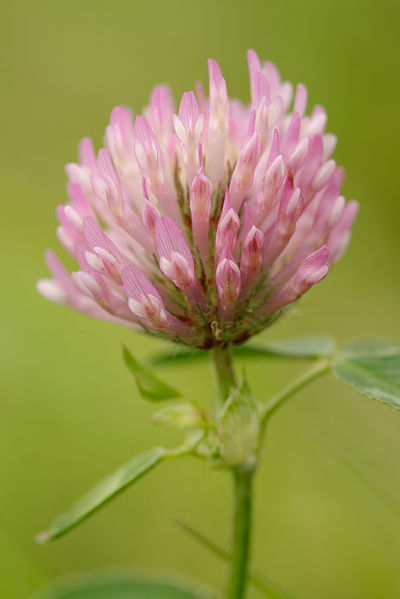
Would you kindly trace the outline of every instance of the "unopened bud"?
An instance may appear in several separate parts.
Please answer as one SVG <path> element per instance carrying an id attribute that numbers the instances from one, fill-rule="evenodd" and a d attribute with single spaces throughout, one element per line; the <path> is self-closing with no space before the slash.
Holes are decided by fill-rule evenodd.
<path id="1" fill-rule="evenodd" d="M 170 261 L 163 256 L 160 260 L 160 267 L 163 273 L 180 289 L 187 289 L 193 286 L 195 279 L 193 268 L 191 268 L 187 261 L 182 255 L 177 252 L 172 252 Z"/>
<path id="2" fill-rule="evenodd" d="M 240 270 L 236 263 L 233 259 L 229 247 L 229 242 L 227 242 L 216 271 L 216 280 L 219 298 L 223 308 L 225 309 L 233 305 L 239 296 L 241 283 Z"/>

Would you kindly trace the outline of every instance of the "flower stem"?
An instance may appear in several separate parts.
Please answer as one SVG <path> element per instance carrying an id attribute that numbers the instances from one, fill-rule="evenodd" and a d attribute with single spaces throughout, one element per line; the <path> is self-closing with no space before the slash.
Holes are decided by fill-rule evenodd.
<path id="1" fill-rule="evenodd" d="M 230 599 L 244 599 L 246 587 L 248 579 L 249 544 L 251 531 L 251 513 L 253 468 L 239 466 L 232 470 L 234 486 L 234 503 L 231 565 L 226 596 Z M 230 352 L 228 348 L 215 347 L 213 351 L 213 359 L 221 402 L 225 401 L 229 395 L 230 389 L 236 385 L 236 381 Z"/>
<path id="2" fill-rule="evenodd" d="M 226 400 L 229 395 L 230 389 L 236 385 L 236 380 L 233 368 L 231 353 L 229 348 L 222 348 L 217 346 L 213 348 L 213 359 L 214 365 L 218 386 L 220 398 L 222 402 Z"/>
<path id="3" fill-rule="evenodd" d="M 233 471 L 234 481 L 234 505 L 233 528 L 233 547 L 230 576 L 228 581 L 227 594 L 228 599 L 240 599 L 244 598 L 248 579 L 248 563 L 250 546 L 251 524 L 252 484 L 253 471 L 239 468 Z"/>
<path id="4" fill-rule="evenodd" d="M 251 526 L 252 482 L 255 467 L 250 468 L 243 464 L 232 469 L 234 488 L 234 505 L 232 539 L 231 565 L 226 595 L 226 599 L 244 599 L 249 576 L 248 567 L 250 548 Z M 329 371 L 330 365 L 329 360 L 320 360 L 309 370 L 271 399 L 265 407 L 261 415 L 263 428 L 270 417 L 280 406 L 287 399 L 307 384 Z M 236 380 L 229 348 L 214 347 L 213 352 L 213 360 L 221 403 L 225 402 L 229 395 L 231 388 L 236 386 Z"/>

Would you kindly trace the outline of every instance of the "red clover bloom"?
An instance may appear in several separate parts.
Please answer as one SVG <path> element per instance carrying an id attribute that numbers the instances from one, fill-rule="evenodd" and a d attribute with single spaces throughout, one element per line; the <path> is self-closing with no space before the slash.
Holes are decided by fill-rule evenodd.
<path id="1" fill-rule="evenodd" d="M 201 348 L 242 342 L 270 324 L 292 303 L 325 277 L 331 265 L 343 255 L 349 241 L 351 227 L 357 212 L 357 202 L 348 202 L 339 194 L 344 172 L 331 157 L 337 138 L 326 132 L 326 111 L 320 106 L 315 106 L 310 116 L 305 116 L 308 90 L 301 84 L 297 85 L 292 106 L 292 84 L 282 81 L 276 67 L 270 62 L 261 63 L 254 50 L 248 52 L 251 94 L 250 106 L 228 98 L 225 80 L 216 61 L 209 60 L 209 99 L 199 84 L 195 93 L 183 93 L 177 115 L 168 86 L 155 87 L 148 108 L 134 120 L 129 108 L 115 107 L 105 134 L 105 146 L 95 155 L 90 138 L 83 139 L 79 148 L 79 164 L 67 164 L 69 204 L 58 206 L 58 239 L 80 265 L 70 276 L 50 250 L 45 255 L 54 279 L 38 281 L 38 290 L 47 298 L 97 318 L 108 320 Z"/>

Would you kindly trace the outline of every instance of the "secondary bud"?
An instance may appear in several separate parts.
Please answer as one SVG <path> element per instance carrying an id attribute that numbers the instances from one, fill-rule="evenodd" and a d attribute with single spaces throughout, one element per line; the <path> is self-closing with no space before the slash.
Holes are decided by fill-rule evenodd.
<path id="1" fill-rule="evenodd" d="M 232 466 L 240 466 L 250 468 L 254 467 L 256 462 L 260 439 L 260 411 L 256 400 L 249 389 L 245 380 L 239 389 L 232 389 L 230 395 L 220 411 L 218 415 L 218 436 L 220 443 L 220 452 L 226 462 Z"/>
<path id="2" fill-rule="evenodd" d="M 204 428 L 204 421 L 202 413 L 190 403 L 180 403 L 178 404 L 170 405 L 160 409 L 151 417 L 152 422 L 169 425 L 182 430 L 190 430 Z"/>

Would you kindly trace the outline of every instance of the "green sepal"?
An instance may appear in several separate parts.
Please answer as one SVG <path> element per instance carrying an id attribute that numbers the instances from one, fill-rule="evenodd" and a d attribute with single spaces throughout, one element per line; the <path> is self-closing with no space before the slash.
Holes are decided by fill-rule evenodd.
<path id="1" fill-rule="evenodd" d="M 123 355 L 125 363 L 133 376 L 134 376 L 138 389 L 143 399 L 154 402 L 178 398 L 183 396 L 180 392 L 154 375 L 152 371 L 137 361 L 125 346 L 123 346 Z"/>
<path id="2" fill-rule="evenodd" d="M 261 431 L 261 405 L 250 390 L 247 380 L 244 378 L 238 388 L 232 388 L 229 396 L 223 405 L 217 417 L 217 433 L 219 441 L 219 452 L 223 462 L 231 467 L 247 464 L 250 468 L 256 463 L 258 451 Z"/>
<path id="3" fill-rule="evenodd" d="M 204 412 L 203 412 L 192 404 L 187 402 L 174 404 L 165 406 L 153 414 L 151 417 L 152 422 L 169 425 L 180 430 L 193 430 L 204 429 L 206 425 L 206 418 Z"/>
<path id="4" fill-rule="evenodd" d="M 400 345 L 396 343 L 374 339 L 367 339 L 354 342 L 343 347 L 334 358 L 333 365 L 333 371 L 339 380 L 365 396 L 386 404 L 400 410 Z"/>
<path id="5" fill-rule="evenodd" d="M 166 456 L 166 450 L 161 447 L 155 447 L 133 458 L 102 480 L 88 492 L 75 502 L 67 512 L 60 516 L 52 523 L 48 529 L 40 533 L 36 539 L 38 543 L 45 543 L 55 539 L 63 535 L 88 517 L 126 488 L 158 464 Z"/>

